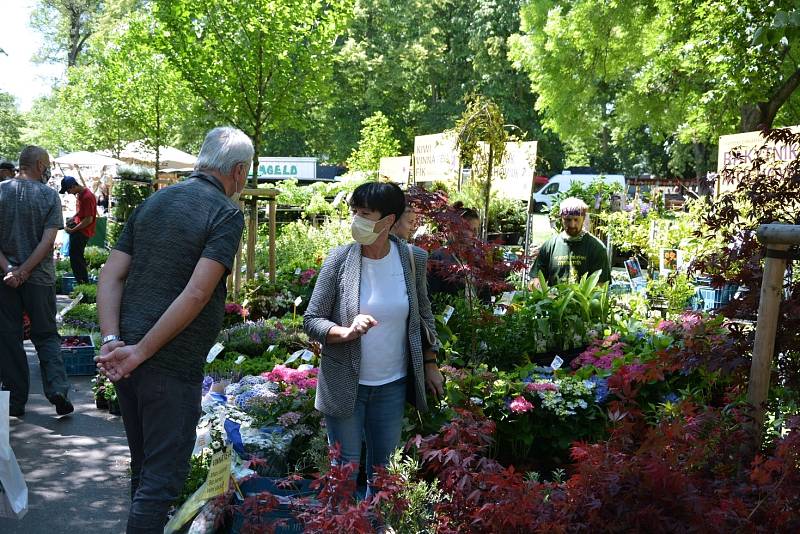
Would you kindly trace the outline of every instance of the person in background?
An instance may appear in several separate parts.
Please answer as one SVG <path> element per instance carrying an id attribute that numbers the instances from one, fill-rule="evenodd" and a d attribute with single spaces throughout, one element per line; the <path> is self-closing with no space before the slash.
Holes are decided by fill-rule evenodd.
<path id="1" fill-rule="evenodd" d="M 16 170 L 14 164 L 6 161 L 0 162 L 0 182 L 14 177 Z"/>
<path id="2" fill-rule="evenodd" d="M 429 258 L 433 266 L 428 275 L 428 286 L 430 295 L 442 293 L 451 295 L 464 294 L 465 288 L 465 280 L 452 280 L 447 275 L 448 269 L 459 263 L 455 255 L 441 248 L 434 251 Z M 459 201 L 452 206 L 467 226 L 467 233 L 472 237 L 477 237 L 480 232 L 481 221 L 478 212 L 471 208 L 464 207 L 463 203 Z"/>
<path id="3" fill-rule="evenodd" d="M 391 230 L 391 234 L 407 242 L 409 242 L 416 228 L 417 217 L 412 207 L 406 202 L 406 209 Z"/>
<path id="4" fill-rule="evenodd" d="M 244 217 L 235 200 L 243 190 L 254 153 L 252 142 L 241 130 L 221 126 L 210 131 L 203 142 L 193 173 L 187 180 L 155 192 L 134 210 L 101 272 L 96 296 L 103 344 L 97 360 L 99 370 L 115 383 L 131 455 L 131 505 L 128 516 L 127 533 L 162 533 L 168 513 L 184 486 L 201 410 L 204 360 L 222 328 L 226 295 L 226 277 L 231 271 L 244 227 Z"/>
<path id="5" fill-rule="evenodd" d="M 438 399 L 443 395 L 443 379 L 437 364 L 438 341 L 432 339 L 430 347 L 423 349 L 423 328 L 435 333 L 435 324 L 427 294 L 425 277 L 427 254 L 420 248 L 410 247 L 389 232 L 405 211 L 405 195 L 395 183 L 365 183 L 354 190 L 350 201 L 352 242 L 332 250 L 324 262 L 304 317 L 304 329 L 310 338 L 323 344 L 315 407 L 324 414 L 329 443 L 340 445 L 341 462 L 359 465 L 362 441 L 366 442 L 367 478 L 371 479 L 374 466 L 387 464 L 392 453 L 399 444 L 406 399 L 420 411 L 427 410 L 426 388 Z"/>
<path id="6" fill-rule="evenodd" d="M 594 236 L 583 229 L 588 207 L 581 199 L 570 197 L 561 201 L 559 208 L 563 231 L 549 239 L 542 245 L 529 273 L 533 287 L 539 287 L 538 272 L 542 273 L 549 285 L 553 285 L 561 281 L 572 283 L 579 281 L 582 275 L 601 271 L 599 282 L 610 282 L 610 264 L 606 247 Z"/>
<path id="7" fill-rule="evenodd" d="M 65 176 L 61 182 L 60 194 L 68 193 L 73 194 L 77 197 L 76 214 L 66 226 L 65 232 L 69 234 L 69 252 L 70 264 L 77 283 L 84 284 L 89 283 L 88 270 L 84 254 L 87 243 L 95 234 L 97 211 L 97 202 L 93 193 L 86 187 L 78 183 L 73 176 Z"/>
<path id="8" fill-rule="evenodd" d="M 57 232 L 64 226 L 60 199 L 56 191 L 46 185 L 50 169 L 49 155 L 42 147 L 26 146 L 19 156 L 19 176 L 0 182 L 0 267 L 5 275 L 0 286 L 0 372 L 4 389 L 10 391 L 10 416 L 20 417 L 24 415 L 30 384 L 28 363 L 23 344 L 23 311 L 27 312 L 31 322 L 30 337 L 36 349 L 40 364 L 44 395 L 55 406 L 57 415 L 67 415 L 75 409 L 68 399 L 69 384 L 61 354 L 60 339 L 56 323 L 55 268 L 53 258 L 53 245 Z"/>

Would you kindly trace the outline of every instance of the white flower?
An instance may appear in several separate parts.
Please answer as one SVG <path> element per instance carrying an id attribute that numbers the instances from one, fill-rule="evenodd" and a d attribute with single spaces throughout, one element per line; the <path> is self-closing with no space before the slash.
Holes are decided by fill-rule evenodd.
<path id="1" fill-rule="evenodd" d="M 581 399 L 578 404 L 582 409 L 586 409 L 588 405 L 587 404 L 585 400 Z"/>
<path id="2" fill-rule="evenodd" d="M 479 406 L 483 405 L 483 401 L 481 398 L 475 397 L 471 397 L 470 400 L 474 405 Z"/>

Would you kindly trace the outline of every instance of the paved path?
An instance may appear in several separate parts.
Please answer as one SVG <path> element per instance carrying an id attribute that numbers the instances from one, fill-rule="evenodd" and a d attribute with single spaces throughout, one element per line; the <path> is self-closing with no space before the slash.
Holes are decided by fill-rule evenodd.
<path id="1" fill-rule="evenodd" d="M 96 410 L 91 390 L 90 376 L 71 376 L 72 387 L 70 398 L 76 409 L 70 416 L 57 417 L 54 406 L 49 403 L 43 394 L 38 360 L 33 346 L 26 341 L 26 348 L 31 371 L 31 392 L 24 417 L 10 419 L 11 444 L 26 480 L 29 493 L 29 511 L 22 520 L 0 519 L 0 533 L 7 534 L 117 533 L 124 532 L 129 502 L 128 449 L 121 418 Z"/>

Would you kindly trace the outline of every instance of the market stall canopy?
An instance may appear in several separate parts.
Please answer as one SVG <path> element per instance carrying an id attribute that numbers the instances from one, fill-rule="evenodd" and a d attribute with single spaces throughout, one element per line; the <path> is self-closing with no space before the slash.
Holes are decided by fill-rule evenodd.
<path id="1" fill-rule="evenodd" d="M 58 157 L 54 161 L 58 165 L 90 166 L 101 166 L 122 165 L 122 161 L 99 153 L 84 151 L 78 151 Z"/>
<path id="2" fill-rule="evenodd" d="M 159 166 L 162 170 L 167 168 L 176 169 L 192 168 L 197 160 L 196 156 L 187 153 L 172 147 L 162 146 L 159 150 Z M 127 162 L 154 166 L 156 161 L 156 155 L 155 150 L 145 145 L 143 141 L 137 141 L 127 144 L 119 155 L 121 159 Z"/>

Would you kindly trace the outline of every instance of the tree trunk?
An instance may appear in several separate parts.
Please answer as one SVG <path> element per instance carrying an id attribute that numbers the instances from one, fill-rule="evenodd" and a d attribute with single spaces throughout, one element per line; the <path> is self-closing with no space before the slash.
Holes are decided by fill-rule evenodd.
<path id="1" fill-rule="evenodd" d="M 493 168 L 493 161 L 494 153 L 493 146 L 489 143 L 488 152 L 488 158 L 486 182 L 484 197 L 484 215 L 482 237 L 484 241 L 488 240 L 488 234 L 489 212 L 491 188 L 491 183 Z"/>
<path id="2" fill-rule="evenodd" d="M 800 85 L 800 69 L 797 69 L 792 75 L 783 81 L 776 87 L 767 101 L 763 102 L 744 104 L 740 110 L 740 132 L 746 132 L 759 130 L 767 128 L 772 128 L 776 115 L 784 103 L 790 98 L 793 93 Z"/>
<path id="3" fill-rule="evenodd" d="M 707 179 L 707 175 L 709 170 L 708 161 L 708 152 L 706 144 L 699 142 L 692 142 L 692 148 L 695 174 L 698 181 L 698 194 L 702 196 L 711 194 L 712 190 Z"/>

